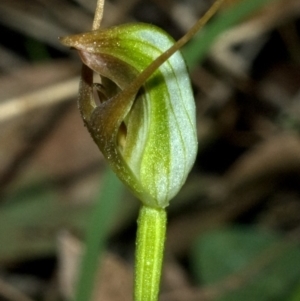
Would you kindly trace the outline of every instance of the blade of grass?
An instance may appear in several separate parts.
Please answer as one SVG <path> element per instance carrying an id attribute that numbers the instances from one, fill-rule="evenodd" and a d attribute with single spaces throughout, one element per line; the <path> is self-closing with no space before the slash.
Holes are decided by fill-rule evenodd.
<path id="1" fill-rule="evenodd" d="M 122 192 L 122 185 L 113 172 L 109 168 L 105 174 L 103 179 L 102 188 L 95 204 L 95 207 L 91 214 L 90 222 L 88 226 L 86 238 L 86 249 L 82 261 L 80 275 L 78 281 L 75 299 L 77 301 L 87 301 L 91 299 L 92 294 L 95 281 L 94 281 L 98 265 L 98 260 L 103 252 L 108 231 L 116 212 Z"/>
<path id="2" fill-rule="evenodd" d="M 233 6 L 222 13 L 214 20 L 209 24 L 190 42 L 182 49 L 182 53 L 185 58 L 187 65 L 191 69 L 202 61 L 209 50 L 212 44 L 217 37 L 219 35 L 251 14 L 260 9 L 264 6 L 278 0 L 244 0 Z"/>

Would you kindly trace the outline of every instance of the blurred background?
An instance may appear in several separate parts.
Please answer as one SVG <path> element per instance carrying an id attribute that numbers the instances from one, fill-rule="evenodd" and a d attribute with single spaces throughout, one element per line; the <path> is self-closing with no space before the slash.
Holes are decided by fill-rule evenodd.
<path id="1" fill-rule="evenodd" d="M 221 11 L 199 35 L 182 50 L 190 71 L 196 101 L 199 151 L 196 163 L 184 187 L 168 209 L 169 219 L 161 294 L 161 300 L 168 301 L 217 300 L 300 301 L 300 39 L 300 0 L 228 0 Z M 93 291 L 92 300 L 118 301 L 131 300 L 136 224 L 139 203 L 108 171 L 106 163 L 84 127 L 76 104 L 81 63 L 76 53 L 63 47 L 57 37 L 91 30 L 96 0 L 0 0 L 0 282 L 0 300 L 25 301 L 39 301 L 71 300 L 75 294 L 80 262 L 83 255 L 95 205 L 100 202 L 102 215 L 96 228 L 95 241 L 100 245 L 101 261 L 93 262 L 97 269 L 97 284 Z M 103 27 L 129 22 L 146 22 L 160 26 L 176 39 L 180 38 L 208 8 L 213 2 L 206 0 L 106 0 Z"/>

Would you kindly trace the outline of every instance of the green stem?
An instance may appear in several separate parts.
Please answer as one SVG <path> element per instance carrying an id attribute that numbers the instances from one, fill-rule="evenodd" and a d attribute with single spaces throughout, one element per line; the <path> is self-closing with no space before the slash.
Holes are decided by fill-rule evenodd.
<path id="1" fill-rule="evenodd" d="M 142 206 L 139 213 L 136 246 L 137 244 L 136 255 L 135 280 L 134 299 L 136 301 L 154 301 L 158 300 L 158 296 L 160 283 L 164 247 L 167 218 L 165 209 L 158 209 Z"/>

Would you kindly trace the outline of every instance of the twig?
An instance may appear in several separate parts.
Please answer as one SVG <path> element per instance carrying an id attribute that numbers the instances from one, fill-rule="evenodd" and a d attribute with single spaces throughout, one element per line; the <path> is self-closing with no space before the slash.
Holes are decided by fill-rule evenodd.
<path id="1" fill-rule="evenodd" d="M 36 91 L 17 97 L 12 98 L 5 101 L 0 104 L 0 122 L 3 122 L 14 117 L 17 117 L 35 109 L 42 107 L 46 105 L 50 105 L 68 100 L 69 99 L 76 96 L 78 92 L 78 77 L 65 81 L 59 84 L 55 84 L 47 87 L 40 90 Z"/>
<path id="2" fill-rule="evenodd" d="M 95 30 L 99 29 L 100 27 L 103 16 L 104 6 L 105 0 L 98 0 L 95 12 L 93 24 L 92 29 Z"/>

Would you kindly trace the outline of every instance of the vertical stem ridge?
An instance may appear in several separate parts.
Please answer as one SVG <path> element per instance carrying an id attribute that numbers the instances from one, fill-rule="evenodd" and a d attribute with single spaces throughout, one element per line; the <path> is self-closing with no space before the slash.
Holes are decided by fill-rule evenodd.
<path id="1" fill-rule="evenodd" d="M 158 209 L 142 206 L 139 213 L 136 246 L 137 246 L 136 253 L 135 281 L 134 298 L 135 301 L 154 301 L 158 300 L 158 296 L 160 283 L 164 247 L 167 218 L 165 209 Z"/>

